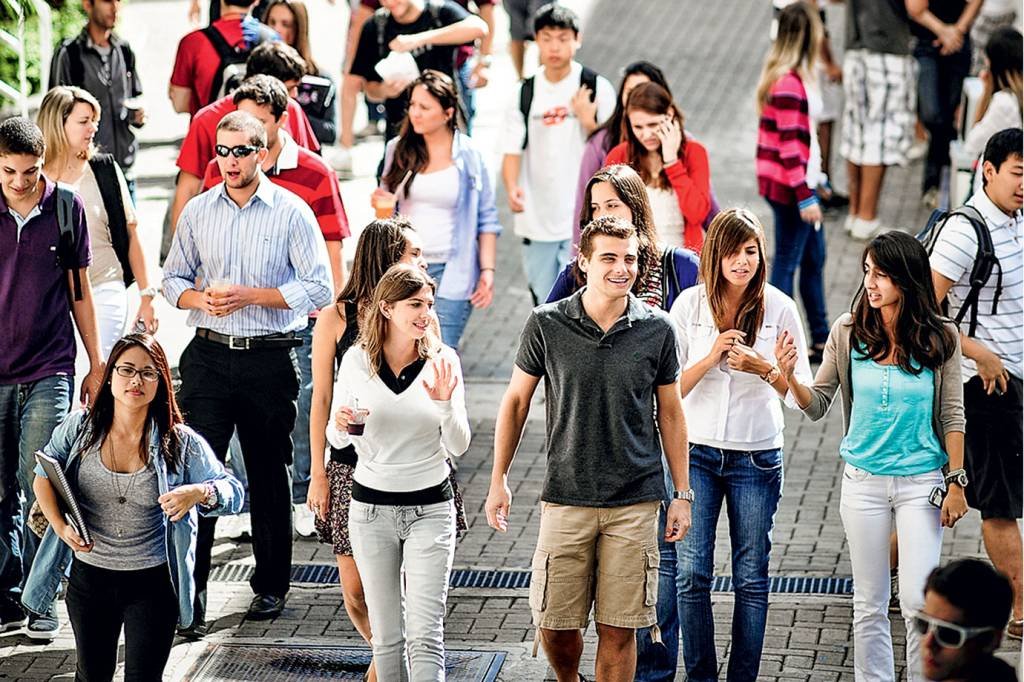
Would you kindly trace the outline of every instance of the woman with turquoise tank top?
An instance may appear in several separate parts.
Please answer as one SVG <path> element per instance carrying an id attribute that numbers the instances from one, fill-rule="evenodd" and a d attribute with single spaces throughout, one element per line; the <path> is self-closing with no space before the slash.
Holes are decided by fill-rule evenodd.
<path id="1" fill-rule="evenodd" d="M 824 352 L 824 359 L 810 388 L 795 380 L 796 347 L 790 338 L 782 343 L 776 356 L 799 406 L 814 421 L 826 416 L 838 392 L 842 400 L 845 435 L 839 447 L 844 463 L 840 509 L 849 548 L 854 581 L 853 603 L 855 676 L 857 682 L 896 680 L 887 608 L 890 597 L 889 542 L 893 517 L 900 555 L 899 588 L 901 612 L 906 623 L 906 679 L 921 681 L 920 636 L 911 625 L 914 614 L 922 608 L 927 575 L 939 564 L 943 527 L 951 527 L 967 513 L 963 476 L 964 421 L 959 334 L 955 324 L 941 315 L 932 286 L 926 249 L 909 234 L 893 231 L 878 236 L 864 249 L 864 283 L 854 300 L 852 313 L 844 315 L 833 325 Z"/>

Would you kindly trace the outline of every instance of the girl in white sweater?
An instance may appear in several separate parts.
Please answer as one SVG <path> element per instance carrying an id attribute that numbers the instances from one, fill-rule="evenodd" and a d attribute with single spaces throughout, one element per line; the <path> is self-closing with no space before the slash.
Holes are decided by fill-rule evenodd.
<path id="1" fill-rule="evenodd" d="M 388 680 L 409 679 L 415 682 L 444 680 L 443 624 L 449 575 L 455 547 L 455 513 L 447 457 L 461 455 L 469 448 L 470 434 L 459 360 L 454 350 L 440 343 L 433 311 L 435 284 L 421 269 L 399 264 L 389 269 L 377 286 L 356 344 L 345 353 L 337 376 L 332 411 L 336 418 L 328 425 L 327 438 L 337 449 L 352 444 L 358 454 L 349 517 L 349 532 L 355 561 L 363 582 L 372 635 L 371 642 L 378 679 Z M 361 435 L 351 424 L 356 408 L 366 416 Z M 405 614 L 402 608 L 402 568 L 405 572 Z"/>

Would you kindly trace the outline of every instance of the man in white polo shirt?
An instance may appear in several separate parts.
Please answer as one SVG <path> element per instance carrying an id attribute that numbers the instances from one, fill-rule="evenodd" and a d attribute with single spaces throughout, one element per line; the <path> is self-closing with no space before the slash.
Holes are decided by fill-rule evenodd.
<path id="1" fill-rule="evenodd" d="M 966 417 L 965 450 L 966 482 L 953 471 L 946 479 L 949 484 L 964 486 L 969 505 L 981 511 L 983 536 L 987 552 L 997 568 L 1011 578 L 1014 590 L 1013 620 L 1008 631 L 1011 637 L 1021 638 L 1022 543 L 1016 520 L 1022 517 L 1022 363 L 1024 352 L 1024 222 L 1021 211 L 1024 200 L 1022 133 L 1020 127 L 1001 131 L 990 139 L 983 156 L 984 186 L 965 203 L 983 215 L 999 264 L 979 292 L 974 329 L 967 335 L 962 330 L 964 397 Z M 960 309 L 971 290 L 970 275 L 979 251 L 975 230 L 965 218 L 953 217 L 941 231 L 931 256 L 933 280 L 939 301 L 949 296 L 951 313 Z M 964 328 L 974 315 L 973 310 L 964 317 Z"/>

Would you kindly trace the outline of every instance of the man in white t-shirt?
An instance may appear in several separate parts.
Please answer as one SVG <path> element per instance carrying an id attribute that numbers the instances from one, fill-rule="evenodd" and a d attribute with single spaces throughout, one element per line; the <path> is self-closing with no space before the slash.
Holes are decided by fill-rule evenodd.
<path id="1" fill-rule="evenodd" d="M 1021 638 L 1022 601 L 1021 596 L 1022 562 L 1022 543 L 1016 520 L 1022 517 L 1022 430 L 1022 365 L 1024 361 L 1024 223 L 1021 210 L 1024 205 L 1024 165 L 1021 152 L 1024 137 L 1020 128 L 1010 128 L 995 134 L 986 146 L 983 163 L 984 187 L 965 202 L 982 215 L 991 237 L 994 254 L 999 263 L 979 293 L 975 329 L 969 336 L 962 332 L 965 429 L 965 482 L 951 471 L 946 483 L 963 485 L 969 505 L 981 511 L 984 545 L 996 568 L 1011 578 L 1014 590 L 1013 617 L 1008 634 Z M 954 216 L 942 229 L 931 256 L 932 274 L 938 300 L 949 297 L 951 314 L 959 311 L 969 293 L 972 268 L 979 252 L 977 235 L 968 220 Z M 966 313 L 964 326 L 970 323 L 973 312 Z"/>
<path id="2" fill-rule="evenodd" d="M 576 185 L 585 142 L 589 134 L 613 113 L 616 95 L 612 84 L 572 59 L 581 44 L 578 16 L 566 7 L 552 3 L 539 8 L 534 18 L 534 31 L 542 70 L 521 84 L 508 108 L 503 138 L 504 152 L 502 175 L 514 219 L 515 234 L 523 239 L 523 266 L 535 303 L 544 301 L 560 272 L 570 260 L 573 228 Z M 524 98 L 528 100 L 527 117 L 523 115 Z"/>

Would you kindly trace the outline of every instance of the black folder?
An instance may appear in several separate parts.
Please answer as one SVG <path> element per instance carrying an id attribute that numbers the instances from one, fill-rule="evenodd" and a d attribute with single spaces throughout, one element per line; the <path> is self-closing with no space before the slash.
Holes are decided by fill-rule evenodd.
<path id="1" fill-rule="evenodd" d="M 67 521 L 74 529 L 86 544 L 92 544 L 91 536 L 85 524 L 82 512 L 64 474 L 59 461 L 40 451 L 36 451 L 35 457 L 58 496 L 58 504 Z"/>

